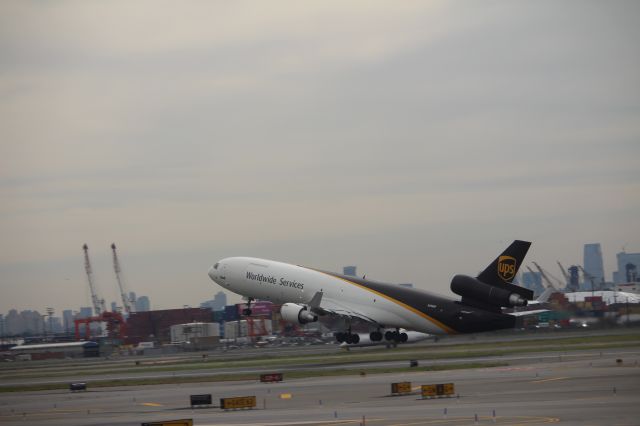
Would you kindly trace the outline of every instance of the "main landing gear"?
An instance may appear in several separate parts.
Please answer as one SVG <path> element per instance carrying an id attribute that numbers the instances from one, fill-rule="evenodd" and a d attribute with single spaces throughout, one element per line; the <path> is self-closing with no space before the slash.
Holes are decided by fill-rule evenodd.
<path id="1" fill-rule="evenodd" d="M 377 342 L 382 340 L 383 336 L 382 332 L 379 331 L 381 330 L 379 330 L 371 332 L 369 336 L 371 341 L 373 342 Z"/>
<path id="2" fill-rule="evenodd" d="M 350 330 L 346 332 L 338 332 L 334 334 L 338 343 L 342 343 L 346 342 L 348 344 L 356 344 L 360 342 L 360 338 L 358 334 L 353 334 Z"/>
<path id="3" fill-rule="evenodd" d="M 346 321 L 347 331 L 345 332 L 338 332 L 334 333 L 335 338 L 338 343 L 357 344 L 360 342 L 360 338 L 358 334 L 352 333 L 351 325 L 351 321 L 347 319 Z"/>
<path id="4" fill-rule="evenodd" d="M 251 316 L 252 312 L 251 307 L 251 303 L 255 300 L 252 298 L 248 298 L 247 303 L 247 308 L 243 309 L 242 314 L 245 316 Z"/>
<path id="5" fill-rule="evenodd" d="M 399 343 L 406 343 L 408 339 L 408 335 L 403 332 L 401 333 L 398 328 L 394 331 L 389 331 L 385 332 L 385 339 L 390 342 Z"/>

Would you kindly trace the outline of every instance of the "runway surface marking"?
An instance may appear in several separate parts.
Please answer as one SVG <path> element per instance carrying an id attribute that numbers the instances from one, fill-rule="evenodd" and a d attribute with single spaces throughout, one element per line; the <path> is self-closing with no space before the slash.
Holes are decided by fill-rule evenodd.
<path id="1" fill-rule="evenodd" d="M 551 378 L 539 380 L 532 381 L 531 383 L 540 383 L 552 381 L 562 380 L 569 379 L 569 377 L 558 377 L 554 378 Z"/>
<path id="2" fill-rule="evenodd" d="M 540 417 L 524 416 L 504 417 L 498 416 L 494 418 L 490 416 L 478 416 L 478 422 L 491 422 L 491 424 L 497 424 L 515 426 L 521 425 L 542 424 L 556 423 L 560 421 L 560 418 L 550 417 Z M 429 425 L 461 424 L 468 425 L 470 421 L 472 422 L 476 421 L 474 417 L 451 417 L 453 418 L 442 419 L 424 420 L 408 423 L 393 423 L 388 426 L 406 426 Z"/>
<path id="3" fill-rule="evenodd" d="M 153 407 L 162 407 L 163 405 L 163 404 L 148 402 L 150 403 L 141 403 L 140 405 L 148 406 Z"/>
<path id="4" fill-rule="evenodd" d="M 262 423 L 216 423 L 215 426 L 286 426 L 309 425 L 329 425 L 333 426 L 343 424 L 352 424 L 356 423 L 360 424 L 363 418 L 358 418 L 356 419 L 350 419 L 327 421 L 298 421 L 284 422 Z M 366 422 L 382 421 L 387 420 L 380 418 L 365 418 Z M 204 426 L 213 426 L 213 424 L 209 425 L 201 425 Z"/>
<path id="5" fill-rule="evenodd" d="M 554 417 L 520 416 L 513 416 L 505 417 L 497 416 L 494 423 L 494 418 L 490 416 L 479 416 L 478 421 L 484 423 L 497 424 L 509 426 L 558 423 L 561 419 Z M 349 419 L 330 421 L 300 421 L 284 422 L 262 423 L 250 423 L 244 424 L 240 423 L 216 424 L 218 426 L 285 426 L 308 425 L 319 425 L 334 426 L 344 424 L 361 424 L 362 418 Z M 466 417 L 453 417 L 446 419 L 441 419 L 423 420 L 406 423 L 389 423 L 389 426 L 407 426 L 430 425 L 468 425 L 476 419 L 468 416 Z M 365 423 L 374 422 L 383 422 L 389 420 L 381 418 L 365 418 Z"/>

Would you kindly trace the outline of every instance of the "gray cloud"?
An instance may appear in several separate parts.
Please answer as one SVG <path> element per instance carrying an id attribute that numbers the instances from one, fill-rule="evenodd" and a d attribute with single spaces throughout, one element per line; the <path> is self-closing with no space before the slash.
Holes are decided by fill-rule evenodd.
<path id="1" fill-rule="evenodd" d="M 116 298 L 110 278 L 108 243 L 118 242 L 133 290 L 149 294 L 159 307 L 198 303 L 214 291 L 204 272 L 216 258 L 236 254 L 258 255 L 331 269 L 356 262 L 369 276 L 414 283 L 443 292 L 453 272 L 475 272 L 512 238 L 534 239 L 532 257 L 552 265 L 556 259 L 579 263 L 583 242 L 601 241 L 610 273 L 614 254 L 625 242 L 638 249 L 640 101 L 638 4 L 631 2 L 497 2 L 493 3 L 279 2 L 188 3 L 6 2 L 0 6 L 0 206 L 1 312 L 11 307 L 43 308 L 39 294 L 60 308 L 86 304 L 80 246 L 88 241 L 102 270 L 105 296 Z"/>

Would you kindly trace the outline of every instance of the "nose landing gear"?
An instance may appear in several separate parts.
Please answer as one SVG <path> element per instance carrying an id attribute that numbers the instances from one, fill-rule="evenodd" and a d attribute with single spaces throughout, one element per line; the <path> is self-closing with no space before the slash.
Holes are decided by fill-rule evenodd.
<path id="1" fill-rule="evenodd" d="M 251 304 L 254 300 L 253 298 L 248 298 L 247 303 L 247 308 L 243 309 L 242 314 L 245 316 L 250 316 L 252 315 Z"/>

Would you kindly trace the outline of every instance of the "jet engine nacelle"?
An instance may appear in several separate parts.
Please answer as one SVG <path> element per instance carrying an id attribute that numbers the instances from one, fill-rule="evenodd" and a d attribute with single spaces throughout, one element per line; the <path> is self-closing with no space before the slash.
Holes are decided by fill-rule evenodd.
<path id="1" fill-rule="evenodd" d="M 465 298 L 467 298 L 485 304 L 504 307 L 527 306 L 527 300 L 517 293 L 498 287 L 487 284 L 473 277 L 462 275 L 455 275 L 451 283 L 451 291 L 463 297 L 463 303 Z"/>
<path id="2" fill-rule="evenodd" d="M 301 324 L 306 324 L 312 322 L 318 321 L 318 316 L 309 310 L 308 306 L 291 303 L 286 303 L 282 305 L 280 312 L 283 320 L 290 322 Z"/>

